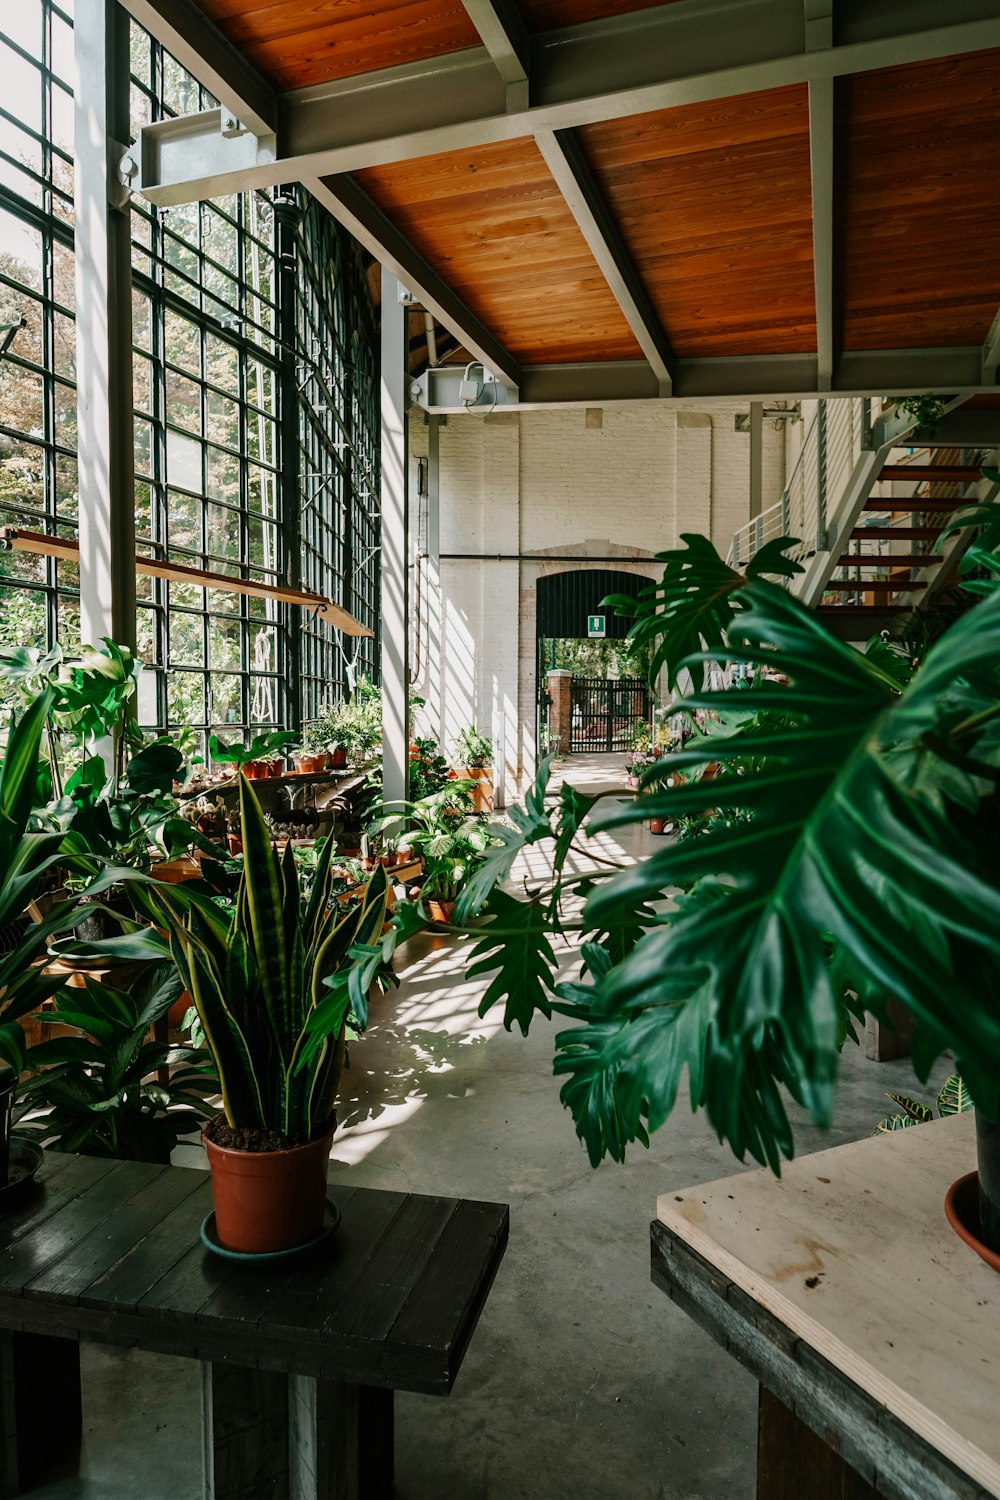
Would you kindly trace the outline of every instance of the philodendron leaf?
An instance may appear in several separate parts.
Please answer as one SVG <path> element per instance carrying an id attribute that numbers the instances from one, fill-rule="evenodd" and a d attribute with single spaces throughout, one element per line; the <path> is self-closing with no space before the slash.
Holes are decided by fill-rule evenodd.
<path id="1" fill-rule="evenodd" d="M 888 1092 L 886 1096 L 893 1102 L 897 1104 L 904 1113 L 912 1119 L 914 1123 L 925 1123 L 933 1119 L 933 1111 L 927 1105 L 908 1096 L 894 1092 Z"/>
<path id="2" fill-rule="evenodd" d="M 505 1000 L 504 1025 L 509 1031 L 516 1022 L 525 1036 L 536 1012 L 550 1017 L 556 959 L 547 935 L 545 912 L 539 902 L 518 900 L 500 890 L 492 892 L 487 910 L 488 919 L 481 939 L 473 950 L 467 973 L 469 979 L 488 974 L 494 975 L 480 1003 L 479 1014 L 483 1017 L 496 1002 Z"/>
<path id="3" fill-rule="evenodd" d="M 951 1075 L 942 1086 L 937 1097 L 937 1105 L 939 1113 L 943 1117 L 968 1111 L 974 1107 L 974 1102 L 961 1076 L 957 1073 Z"/>
<path id="4" fill-rule="evenodd" d="M 604 929 L 626 903 L 663 901 L 672 891 L 717 882 L 713 900 L 668 914 L 609 975 L 602 988 L 617 1009 L 652 1004 L 667 975 L 701 974 L 711 990 L 719 1043 L 738 1055 L 780 1035 L 790 1080 L 819 1124 L 829 1121 L 843 1019 L 827 966 L 830 941 L 837 941 L 863 986 L 897 997 L 914 1017 L 923 1040 L 917 1076 L 926 1077 L 935 1044 L 951 1047 L 977 1100 L 994 1099 L 1000 1077 L 1000 1020 L 986 971 L 1000 948 L 1000 880 L 997 876 L 995 819 L 936 804 L 911 777 L 912 761 L 929 746 L 944 759 L 975 755 L 993 774 L 1000 769 L 1000 744 L 986 735 L 1000 708 L 1000 594 L 964 615 L 931 650 L 906 690 L 875 661 L 833 638 L 822 620 L 777 587 L 758 583 L 743 589 L 729 635 L 729 658 L 770 669 L 785 681 L 766 682 L 753 698 L 757 708 L 779 716 L 710 742 L 713 759 L 761 758 L 760 770 L 665 790 L 596 821 L 598 827 L 617 827 L 650 814 L 695 813 L 726 805 L 750 811 L 749 818 L 665 847 L 598 887 L 586 906 L 585 922 Z M 956 723 L 939 721 L 942 700 L 959 680 L 981 709 Z M 714 713 L 731 708 L 731 694 L 698 693 L 685 700 L 688 707 Z M 681 769 L 708 757 L 701 749 L 670 757 Z"/>

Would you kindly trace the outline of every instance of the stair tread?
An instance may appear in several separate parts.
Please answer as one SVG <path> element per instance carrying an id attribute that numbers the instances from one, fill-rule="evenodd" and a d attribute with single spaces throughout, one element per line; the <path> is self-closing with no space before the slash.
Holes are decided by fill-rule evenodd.
<path id="1" fill-rule="evenodd" d="M 924 480 L 940 482 L 976 482 L 982 477 L 979 467 L 972 465 L 939 465 L 935 464 L 921 465 L 890 464 L 883 466 L 880 478 L 896 480 Z"/>
<path id="2" fill-rule="evenodd" d="M 826 590 L 869 592 L 874 591 L 884 592 L 911 591 L 926 588 L 926 583 L 918 580 L 881 580 L 863 579 L 861 580 L 829 580 L 825 586 Z"/>
<path id="3" fill-rule="evenodd" d="M 925 513 L 948 512 L 968 506 L 974 502 L 968 497 L 958 497 L 948 498 L 919 496 L 915 497 L 887 497 L 869 496 L 865 503 L 865 509 L 871 511 L 907 511 L 917 513 Z"/>
<path id="4" fill-rule="evenodd" d="M 843 552 L 836 567 L 938 567 L 945 559 L 935 553 L 907 552 L 896 552 L 881 556 L 874 552 Z"/>
<path id="5" fill-rule="evenodd" d="M 940 529 L 933 527 L 902 527 L 856 526 L 851 533 L 851 538 L 866 538 L 874 540 L 907 540 L 930 539 L 940 535 Z"/>
<path id="6" fill-rule="evenodd" d="M 899 614 L 912 612 L 912 605 L 906 604 L 854 605 L 855 604 L 841 604 L 817 605 L 817 613 L 821 614 L 842 615 L 873 616 L 887 614 Z"/>

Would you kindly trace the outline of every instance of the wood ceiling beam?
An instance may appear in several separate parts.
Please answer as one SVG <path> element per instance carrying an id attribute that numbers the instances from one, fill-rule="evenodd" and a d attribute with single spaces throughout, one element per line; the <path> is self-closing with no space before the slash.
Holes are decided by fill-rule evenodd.
<path id="1" fill-rule="evenodd" d="M 650 366 L 662 395 L 669 396 L 672 390 L 675 360 L 669 341 L 608 206 L 594 179 L 579 142 L 571 131 L 538 132 L 535 141 L 603 275 Z"/>
<path id="2" fill-rule="evenodd" d="M 532 39 L 531 104 L 510 109 L 506 84 L 485 46 L 281 94 L 277 150 L 265 140 L 256 159 L 220 132 L 217 112 L 154 123 L 141 131 L 141 190 L 153 202 L 171 204 L 340 173 L 658 110 L 1000 46 L 1000 20 L 994 0 L 950 0 L 944 13 L 939 0 L 859 0 L 838 9 L 834 45 L 814 51 L 807 46 L 803 0 L 721 0 L 709 7 L 700 0 L 679 0 L 672 4 L 568 28 Z M 178 0 L 129 0 L 129 7 L 149 6 L 148 26 L 158 36 Z M 195 76 L 206 74 L 196 61 L 197 44 L 191 41 L 188 54 Z"/>
<path id="3" fill-rule="evenodd" d="M 350 176 L 336 176 L 304 182 L 305 186 L 321 204 L 411 292 L 413 296 L 447 328 L 472 355 L 510 387 L 518 387 L 519 363 L 505 347 L 428 263 Z"/>

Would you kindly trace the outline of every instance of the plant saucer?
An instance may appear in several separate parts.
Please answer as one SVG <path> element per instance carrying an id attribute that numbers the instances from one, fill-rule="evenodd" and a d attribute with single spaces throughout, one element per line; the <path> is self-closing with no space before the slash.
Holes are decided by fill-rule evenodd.
<path id="1" fill-rule="evenodd" d="M 981 1227 L 979 1205 L 978 1173 L 974 1171 L 961 1177 L 949 1187 L 945 1200 L 945 1212 L 951 1226 L 963 1241 L 988 1265 L 994 1270 L 1000 1272 L 1000 1254 L 988 1247 L 981 1238 Z"/>
<path id="2" fill-rule="evenodd" d="M 341 1221 L 340 1210 L 330 1198 L 326 1200 L 323 1228 L 319 1235 L 301 1245 L 270 1252 L 240 1252 L 225 1247 L 217 1238 L 214 1211 L 207 1215 L 200 1226 L 200 1239 L 205 1248 L 224 1259 L 247 1264 L 268 1264 L 297 1257 L 322 1245 L 336 1233 Z"/>

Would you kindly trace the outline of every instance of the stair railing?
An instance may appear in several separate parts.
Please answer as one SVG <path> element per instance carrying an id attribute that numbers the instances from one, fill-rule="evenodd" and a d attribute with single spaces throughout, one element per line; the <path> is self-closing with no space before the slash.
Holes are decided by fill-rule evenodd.
<path id="1" fill-rule="evenodd" d="M 863 448 L 872 441 L 871 398 L 847 398 L 819 402 L 779 501 L 766 508 L 735 533 L 727 560 L 732 567 L 743 569 L 766 543 L 784 535 L 798 539 L 788 554 L 800 563 L 826 550 L 828 543 L 828 509 L 831 498 L 835 501 L 843 491 Z"/>

